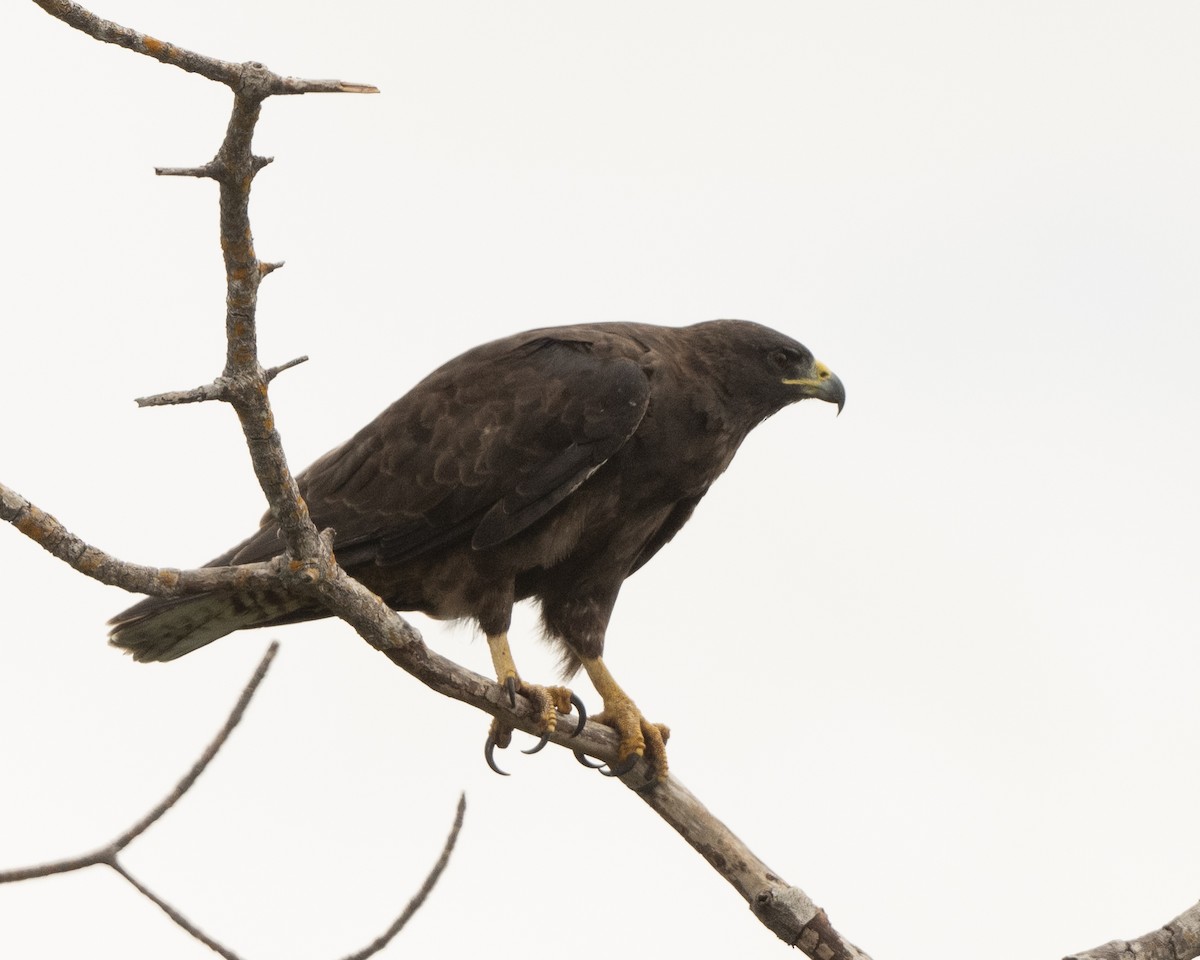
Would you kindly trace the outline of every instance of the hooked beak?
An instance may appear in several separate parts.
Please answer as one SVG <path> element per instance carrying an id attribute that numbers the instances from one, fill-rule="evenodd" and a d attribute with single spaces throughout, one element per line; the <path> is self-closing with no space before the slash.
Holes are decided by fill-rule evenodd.
<path id="1" fill-rule="evenodd" d="M 783 379 L 783 384 L 797 388 L 802 398 L 815 398 L 836 404 L 839 415 L 845 403 L 845 389 L 839 378 L 822 363 L 814 360 L 809 377 L 797 379 Z"/>

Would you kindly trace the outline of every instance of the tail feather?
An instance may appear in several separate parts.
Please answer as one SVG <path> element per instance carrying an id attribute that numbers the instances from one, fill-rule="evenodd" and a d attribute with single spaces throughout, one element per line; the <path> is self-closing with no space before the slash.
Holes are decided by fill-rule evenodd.
<path id="1" fill-rule="evenodd" d="M 236 630 L 308 618 L 295 600 L 278 591 L 242 589 L 235 591 L 217 591 L 187 596 L 166 598 L 150 597 L 127 609 L 110 620 L 109 644 L 128 651 L 136 661 L 170 661 L 191 652 Z M 321 615 L 314 611 L 307 616 Z"/>

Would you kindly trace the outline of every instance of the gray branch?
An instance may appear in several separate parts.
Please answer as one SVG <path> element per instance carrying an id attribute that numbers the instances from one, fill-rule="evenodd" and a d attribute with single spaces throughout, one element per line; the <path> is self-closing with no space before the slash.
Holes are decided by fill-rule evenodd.
<path id="1" fill-rule="evenodd" d="M 1113 941 L 1093 949 L 1069 956 L 1066 960 L 1190 960 L 1200 955 L 1200 903 L 1197 903 L 1162 927 L 1132 941 Z"/>
<path id="2" fill-rule="evenodd" d="M 220 589 L 233 590 L 278 583 L 284 566 L 281 560 L 235 566 L 183 570 L 139 565 L 123 561 L 87 543 L 64 527 L 57 519 L 31 503 L 15 491 L 0 483 L 0 519 L 8 522 L 44 549 L 76 570 L 102 583 L 135 592 L 161 596 L 191 594 Z"/>
<path id="3" fill-rule="evenodd" d="M 230 87 L 237 91 L 245 84 L 247 68 L 261 68 L 260 64 L 238 64 L 202 55 L 99 17 L 71 0 L 33 0 L 47 13 L 96 40 L 117 45 Z M 261 96 L 315 93 L 379 93 L 373 85 L 335 80 L 307 80 L 276 75 L 267 71 L 266 84 Z"/>

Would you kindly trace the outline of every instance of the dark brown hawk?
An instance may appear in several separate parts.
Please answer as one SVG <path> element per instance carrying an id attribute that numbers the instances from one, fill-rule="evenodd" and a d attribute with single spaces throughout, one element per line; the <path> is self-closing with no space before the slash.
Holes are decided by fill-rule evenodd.
<path id="1" fill-rule="evenodd" d="M 538 601 L 546 634 L 561 647 L 568 678 L 583 666 L 605 705 L 599 719 L 617 728 L 622 761 L 646 754 L 665 777 L 664 728 L 648 723 L 602 662 L 606 628 L 621 585 L 677 533 L 753 427 L 792 402 L 813 397 L 843 406 L 844 386 L 803 345 L 771 329 L 747 321 L 717 320 L 678 329 L 630 322 L 537 329 L 478 346 L 441 366 L 341 446 L 323 456 L 296 478 L 315 524 L 336 530 L 335 551 L 340 565 L 398 611 L 420 611 L 438 619 L 473 619 L 488 638 L 498 680 L 532 698 L 548 731 L 570 707 L 569 691 L 526 684 L 517 676 L 507 638 L 513 604 L 526 598 Z M 237 629 L 285 624 L 328 616 L 325 610 L 277 590 L 259 589 L 144 600 L 114 618 L 110 641 L 143 661 L 171 661 Z M 285 548 L 268 515 L 259 531 L 209 564 L 226 565 L 269 560 Z M 506 745 L 511 731 L 495 724 L 488 746 Z"/>

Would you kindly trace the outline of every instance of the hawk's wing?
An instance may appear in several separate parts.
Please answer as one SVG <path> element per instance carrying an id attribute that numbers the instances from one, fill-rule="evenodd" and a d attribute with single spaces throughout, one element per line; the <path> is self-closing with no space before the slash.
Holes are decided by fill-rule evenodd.
<path id="1" fill-rule="evenodd" d="M 501 544 L 549 512 L 620 448 L 635 431 L 647 409 L 651 386 L 639 363 L 588 340 L 533 334 L 490 344 L 464 354 L 433 373 L 342 446 L 322 457 L 297 479 L 317 527 L 336 529 L 335 552 L 344 567 L 367 563 L 395 564 L 449 543 L 468 540 L 479 550 Z M 256 535 L 215 562 L 240 563 L 266 559 L 284 550 L 274 525 L 268 522 Z"/>

